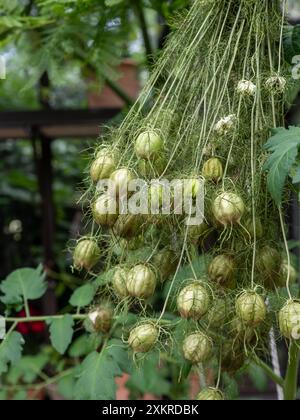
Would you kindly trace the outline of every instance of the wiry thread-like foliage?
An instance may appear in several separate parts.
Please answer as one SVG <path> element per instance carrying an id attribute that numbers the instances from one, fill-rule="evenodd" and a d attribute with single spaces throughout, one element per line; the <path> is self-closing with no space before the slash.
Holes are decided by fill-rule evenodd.
<path id="1" fill-rule="evenodd" d="M 134 228 L 131 236 L 122 238 L 112 229 L 98 228 L 93 224 L 93 235 L 105 250 L 105 270 L 119 265 L 131 269 L 135 264 L 144 263 L 159 272 L 161 265 L 155 265 L 153 257 L 167 247 L 177 256 L 172 262 L 176 261 L 164 292 L 165 301 L 159 314 L 151 314 L 151 305 L 146 312 L 159 323 L 177 324 L 178 318 L 165 321 L 166 310 L 174 309 L 174 302 L 181 289 L 188 284 L 198 282 L 206 288 L 211 298 L 211 307 L 217 299 L 226 301 L 224 320 L 219 323 L 212 323 L 212 313 L 199 320 L 181 321 L 186 334 L 199 330 L 214 341 L 214 352 L 223 370 L 232 373 L 241 367 L 251 352 L 265 351 L 273 315 L 265 315 L 264 300 L 268 289 L 276 289 L 280 282 L 282 258 L 278 244 L 283 238 L 286 245 L 285 230 L 281 210 L 275 205 L 267 191 L 265 174 L 262 169 L 266 156 L 263 146 L 270 135 L 270 129 L 284 124 L 285 91 L 288 75 L 284 63 L 281 41 L 284 18 L 277 1 L 235 0 L 195 0 L 189 12 L 180 22 L 158 62 L 151 78 L 137 102 L 120 126 L 109 131 L 103 141 L 110 154 L 117 157 L 116 168 L 126 168 L 138 176 L 150 180 L 154 178 L 181 179 L 201 176 L 203 165 L 211 158 L 217 158 L 222 165 L 221 176 L 206 180 L 206 226 L 195 236 L 191 235 L 181 216 L 147 216 Z M 164 150 L 148 161 L 138 159 L 134 146 L 139 134 L 150 131 L 164 140 Z M 199 251 L 206 254 L 208 260 L 221 254 L 233 262 L 235 281 L 229 283 L 218 277 L 226 276 L 226 260 L 221 267 L 214 267 L 214 279 L 208 270 L 200 276 L 196 268 Z M 97 192 L 95 184 L 91 184 L 85 195 L 93 206 Z M 139 308 L 128 299 L 125 307 L 137 312 Z M 246 298 L 247 306 L 237 310 L 235 300 L 241 306 Z M 189 291 L 188 302 L 189 307 L 194 293 Z M 140 169 L 148 165 L 148 176 Z M 103 147 L 103 143 L 95 152 L 95 158 Z M 191 273 L 185 277 L 186 265 Z"/>

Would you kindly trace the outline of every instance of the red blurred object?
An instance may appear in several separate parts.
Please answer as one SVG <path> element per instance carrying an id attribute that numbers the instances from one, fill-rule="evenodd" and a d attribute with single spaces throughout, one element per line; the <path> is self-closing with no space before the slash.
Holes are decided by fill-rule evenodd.
<path id="1" fill-rule="evenodd" d="M 21 333 L 22 335 L 35 334 L 40 334 L 44 332 L 45 330 L 45 323 L 40 321 L 36 321 L 32 322 L 22 322 L 18 323 L 17 328 L 16 326 L 17 331 Z M 30 315 L 31 316 L 40 316 L 41 314 L 42 313 L 33 307 L 31 305 L 29 309 Z M 17 314 L 17 317 L 22 318 L 26 317 L 26 313 L 24 309 Z"/>

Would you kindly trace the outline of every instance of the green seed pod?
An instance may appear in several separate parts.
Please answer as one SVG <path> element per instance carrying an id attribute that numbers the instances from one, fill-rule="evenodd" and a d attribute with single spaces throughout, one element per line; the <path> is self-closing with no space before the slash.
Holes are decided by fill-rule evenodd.
<path id="1" fill-rule="evenodd" d="M 110 227 L 114 225 L 118 217 L 118 212 L 116 200 L 115 198 L 110 196 L 107 194 L 101 194 L 95 201 L 92 206 L 93 217 L 96 223 L 101 226 Z"/>
<path id="2" fill-rule="evenodd" d="M 101 254 L 100 249 L 97 244 L 93 239 L 83 239 L 77 243 L 73 256 L 73 263 L 75 268 L 79 270 L 84 268 L 88 271 L 92 269 L 98 262 Z"/>
<path id="3" fill-rule="evenodd" d="M 177 301 L 177 307 L 180 314 L 183 318 L 190 318 L 194 320 L 199 320 L 207 313 L 210 303 L 210 298 L 208 293 L 204 287 L 201 284 L 193 282 L 187 286 L 182 289 L 178 296 Z"/>
<path id="4" fill-rule="evenodd" d="M 160 280 L 161 282 L 165 282 L 173 273 L 175 273 L 178 263 L 178 258 L 176 254 L 170 249 L 169 248 L 165 248 L 159 252 L 153 257 L 153 261 L 152 262 L 154 266 L 159 274 Z"/>
<path id="5" fill-rule="evenodd" d="M 213 388 L 207 388 L 205 389 L 204 389 L 198 394 L 196 399 L 201 401 L 209 401 L 216 400 L 223 401 L 225 400 L 225 396 L 224 395 L 219 389 Z"/>
<path id="6" fill-rule="evenodd" d="M 128 292 L 126 284 L 127 282 L 128 272 L 126 269 L 119 267 L 115 272 L 113 277 L 112 284 L 114 291 L 116 295 L 122 298 L 124 298 L 128 296 Z"/>
<path id="7" fill-rule="evenodd" d="M 142 215 L 123 214 L 125 215 L 120 215 L 116 221 L 113 227 L 113 230 L 114 234 L 120 237 L 128 239 L 136 237 L 140 235 L 142 231 L 142 227 L 145 223 L 145 217 Z"/>
<path id="8" fill-rule="evenodd" d="M 250 235 L 253 240 L 254 236 L 254 228 L 255 226 L 256 239 L 260 239 L 263 237 L 264 231 L 261 220 L 259 217 L 255 218 L 255 225 L 252 216 L 245 221 L 245 222 L 244 226 Z"/>
<path id="9" fill-rule="evenodd" d="M 202 174 L 206 180 L 212 181 L 214 182 L 218 182 L 222 179 L 223 175 L 223 166 L 221 162 L 218 158 L 211 158 L 204 163 L 202 170 Z"/>
<path id="10" fill-rule="evenodd" d="M 189 361 L 194 364 L 202 363 L 207 361 L 212 355 L 213 347 L 211 339 L 202 333 L 200 332 L 196 332 L 184 338 L 183 347 L 183 352 L 185 359 Z"/>
<path id="11" fill-rule="evenodd" d="M 274 248 L 267 245 L 262 248 L 257 254 L 256 269 L 259 275 L 263 279 L 265 286 L 269 288 L 273 288 L 278 283 L 280 276 L 280 270 L 282 259 L 280 253 Z"/>
<path id="12" fill-rule="evenodd" d="M 150 178 L 152 179 L 158 177 L 162 175 L 165 169 L 167 164 L 166 160 L 162 157 L 159 157 L 155 159 L 145 160 L 143 159 L 139 160 L 138 165 L 138 170 L 140 174 L 144 177 L 149 179 Z"/>
<path id="13" fill-rule="evenodd" d="M 209 327 L 216 328 L 220 328 L 224 325 L 226 324 L 229 310 L 229 303 L 225 300 L 227 299 L 221 299 L 219 298 L 215 300 L 214 299 L 213 304 L 208 313 L 207 320 L 208 318 L 208 323 Z"/>
<path id="14" fill-rule="evenodd" d="M 122 196 L 128 194 L 129 184 L 130 186 L 131 181 L 135 180 L 136 176 L 134 174 L 130 169 L 126 168 L 120 168 L 122 169 L 118 169 L 112 173 L 109 179 L 114 184 L 115 190 L 117 195 Z"/>
<path id="15" fill-rule="evenodd" d="M 135 143 L 135 152 L 138 157 L 144 159 L 150 159 L 161 154 L 164 148 L 164 143 L 161 137 L 154 131 L 145 131 L 139 135 Z"/>
<path id="16" fill-rule="evenodd" d="M 286 285 L 287 279 L 289 276 L 289 284 L 292 285 L 296 283 L 297 282 L 298 274 L 296 270 L 293 265 L 288 264 L 288 261 L 284 260 L 281 266 L 280 271 L 280 275 L 278 283 L 279 288 L 280 287 L 285 287 Z"/>
<path id="17" fill-rule="evenodd" d="M 235 279 L 236 267 L 235 263 L 232 257 L 226 254 L 222 254 L 214 258 L 210 264 L 208 269 L 208 273 L 210 280 L 223 287 L 232 289 L 235 287 L 236 283 Z"/>
<path id="18" fill-rule="evenodd" d="M 217 196 L 213 203 L 212 207 L 212 211 L 215 218 L 219 223 L 225 227 L 230 226 L 234 224 L 239 224 L 241 219 L 245 212 L 245 206 L 243 201 L 241 197 L 234 193 L 228 192 L 224 192 Z"/>
<path id="19" fill-rule="evenodd" d="M 114 159 L 111 155 L 103 153 L 97 157 L 93 162 L 90 169 L 90 174 L 92 181 L 97 182 L 102 179 L 108 179 L 113 172 L 115 171 L 116 167 L 116 163 Z"/>
<path id="20" fill-rule="evenodd" d="M 281 334 L 286 338 L 292 340 L 300 340 L 300 302 L 296 301 L 289 300 L 279 313 L 279 325 Z"/>
<path id="21" fill-rule="evenodd" d="M 130 296 L 142 299 L 146 299 L 150 298 L 154 294 L 157 282 L 156 276 L 152 269 L 145 265 L 140 264 L 135 266 L 129 271 L 127 279 L 127 284 L 126 282 L 128 292 Z"/>
<path id="22" fill-rule="evenodd" d="M 262 296 L 261 296 L 254 291 L 248 291 L 243 293 L 237 298 L 236 303 L 236 312 L 239 319 L 243 322 L 245 326 L 252 327 L 256 327 L 263 323 L 266 320 L 267 310 L 265 302 Z"/>
<path id="23" fill-rule="evenodd" d="M 146 353 L 150 351 L 154 347 L 157 342 L 159 335 L 159 329 L 151 323 L 145 323 L 137 326 L 132 329 L 130 333 L 128 341 L 129 345 L 135 353 Z"/>
<path id="24" fill-rule="evenodd" d="M 104 303 L 98 307 L 89 314 L 88 317 L 91 322 L 93 326 L 94 331 L 98 332 L 107 333 L 110 329 L 112 324 L 114 313 L 113 306 L 109 303 Z"/>

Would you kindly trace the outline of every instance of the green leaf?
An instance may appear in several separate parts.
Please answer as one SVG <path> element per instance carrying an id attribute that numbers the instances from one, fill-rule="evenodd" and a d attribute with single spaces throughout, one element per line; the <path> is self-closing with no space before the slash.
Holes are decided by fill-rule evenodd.
<path id="1" fill-rule="evenodd" d="M 101 352 L 93 352 L 82 362 L 80 374 L 75 386 L 75 400 L 114 400 L 116 397 L 116 388 L 115 377 L 121 376 L 123 372 L 128 371 L 129 361 L 127 349 L 120 340 L 111 340 Z"/>
<path id="2" fill-rule="evenodd" d="M 90 353 L 91 353 L 97 349 L 101 343 L 102 339 L 102 337 L 97 334 L 92 334 L 88 335 L 84 334 L 76 339 L 72 344 L 69 350 L 69 356 L 73 358 L 78 358 L 84 356 L 85 356 Z"/>
<path id="3" fill-rule="evenodd" d="M 47 287 L 45 280 L 45 275 L 42 270 L 42 266 L 40 266 L 36 269 L 26 268 L 16 270 L 9 275 L 1 284 L 0 289 L 4 296 L 1 297 L 1 301 L 6 304 L 19 304 L 27 300 L 33 300 L 38 299 L 43 296 L 46 291 Z"/>
<path id="4" fill-rule="evenodd" d="M 268 141 L 265 146 L 266 150 L 272 153 L 267 160 L 263 169 L 269 172 L 268 175 L 268 188 L 271 195 L 277 204 L 280 204 L 282 200 L 282 195 L 285 182 L 291 170 L 297 159 L 300 142 L 300 127 L 289 127 L 289 129 L 281 128 L 276 129 L 273 136 Z"/>
<path id="5" fill-rule="evenodd" d="M 78 288 L 72 295 L 69 302 L 72 306 L 77 307 L 84 307 L 90 304 L 92 301 L 94 297 L 96 292 L 96 288 L 92 284 L 88 284 Z"/>
<path id="6" fill-rule="evenodd" d="M 286 61 L 290 64 L 292 64 L 293 57 L 294 57 L 300 54 L 300 24 L 292 26 L 293 25 L 285 26 L 283 35 L 284 49 L 285 57 Z"/>
<path id="7" fill-rule="evenodd" d="M 109 7 L 111 7 L 119 4 L 124 2 L 124 0 L 105 0 L 105 5 Z"/>
<path id="8" fill-rule="evenodd" d="M 248 373 L 253 383 L 257 389 L 261 392 L 267 391 L 266 390 L 268 386 L 268 378 L 263 370 L 258 366 L 254 364 L 249 365 L 249 369 Z"/>
<path id="9" fill-rule="evenodd" d="M 157 354 L 153 354 L 144 360 L 142 368 L 135 366 L 135 367 L 126 386 L 130 389 L 134 391 L 136 390 L 142 394 L 148 393 L 152 393 L 156 396 L 169 395 L 171 388 L 171 383 L 165 379 L 168 374 L 168 370 L 163 369 L 159 364 L 159 357 Z"/>
<path id="10" fill-rule="evenodd" d="M 59 380 L 58 384 L 58 391 L 64 398 L 68 400 L 72 400 L 73 398 L 75 383 L 75 379 L 73 373 L 73 372 Z"/>
<path id="11" fill-rule="evenodd" d="M 48 321 L 50 333 L 51 342 L 53 346 L 60 354 L 64 354 L 70 344 L 71 343 L 74 331 L 73 329 L 74 321 L 71 315 L 66 315 L 58 319 L 53 319 L 53 318 Z"/>
<path id="12" fill-rule="evenodd" d="M 24 342 L 23 338 L 21 334 L 15 331 L 11 332 L 0 344 L 0 374 L 7 372 L 9 362 L 13 365 L 19 361 L 21 357 L 23 348 Z"/>
<path id="13" fill-rule="evenodd" d="M 36 356 L 25 356 L 22 358 L 10 369 L 6 379 L 7 379 L 8 383 L 15 385 L 21 381 L 25 383 L 33 383 L 38 377 L 44 368 L 48 361 L 48 356 L 44 354 L 40 354 Z"/>

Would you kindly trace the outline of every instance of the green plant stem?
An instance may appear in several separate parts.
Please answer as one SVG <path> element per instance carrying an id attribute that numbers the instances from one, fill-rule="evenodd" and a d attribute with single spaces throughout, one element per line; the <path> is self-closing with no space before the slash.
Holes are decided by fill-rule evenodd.
<path id="1" fill-rule="evenodd" d="M 284 387 L 284 396 L 285 400 L 290 401 L 295 401 L 297 393 L 298 377 L 300 354 L 298 343 L 294 342 L 291 342 L 289 350 L 289 358 L 288 367 L 285 380 Z"/>
<path id="2" fill-rule="evenodd" d="M 9 317 L 4 320 L 8 323 L 20 323 L 37 322 L 42 321 L 40 322 L 46 321 L 49 319 L 61 319 L 65 316 L 63 315 L 57 315 L 53 316 L 49 315 L 50 316 L 39 316 L 31 317 L 33 316 L 28 317 L 12 318 Z M 85 320 L 87 317 L 86 313 L 85 315 L 75 314 L 76 315 L 71 315 L 74 320 Z"/>
<path id="3" fill-rule="evenodd" d="M 53 384 L 57 382 L 61 379 L 69 375 L 73 372 L 74 368 L 70 368 L 70 369 L 64 371 L 58 374 L 53 377 L 46 380 L 37 384 L 16 385 L 5 386 L 5 385 L 1 386 L 1 389 L 7 391 L 11 391 L 32 390 L 39 390 Z"/>
<path id="4" fill-rule="evenodd" d="M 255 356 L 253 360 L 256 365 L 263 369 L 263 370 L 272 381 L 273 381 L 277 384 L 282 387 L 284 387 L 285 382 L 283 378 L 275 374 L 275 373 L 270 366 L 269 366 L 259 358 Z"/>

